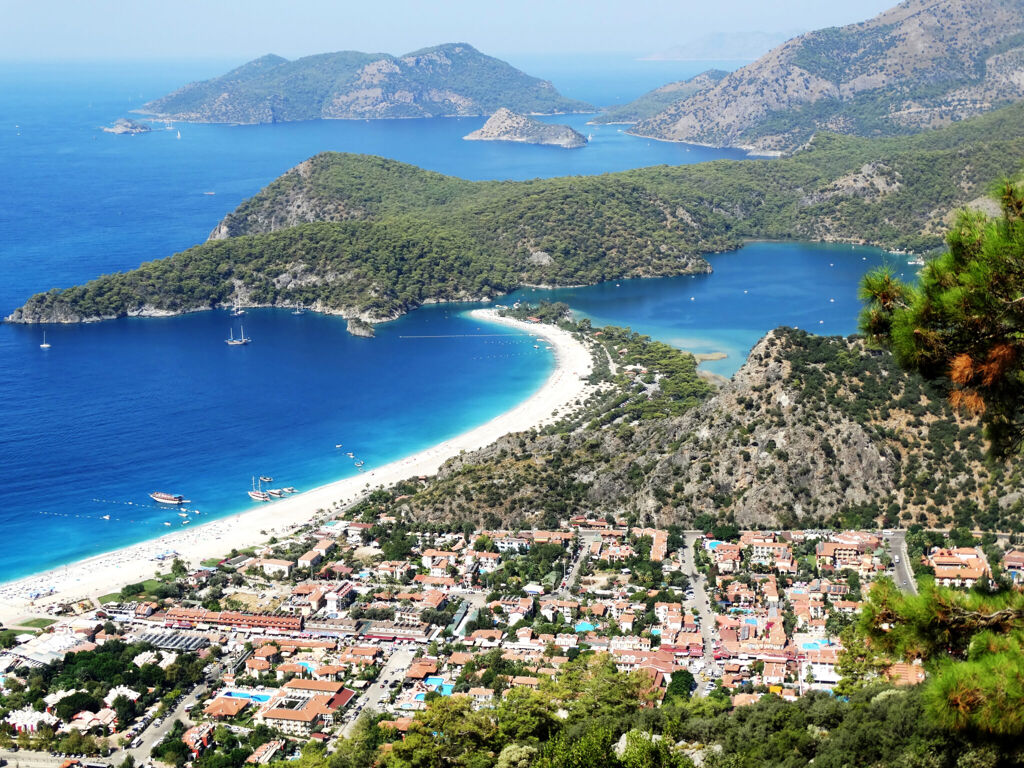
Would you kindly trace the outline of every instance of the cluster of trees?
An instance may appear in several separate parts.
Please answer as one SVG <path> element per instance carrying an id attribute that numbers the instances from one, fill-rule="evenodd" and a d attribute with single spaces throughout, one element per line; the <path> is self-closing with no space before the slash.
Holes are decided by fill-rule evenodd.
<path id="1" fill-rule="evenodd" d="M 128 644 L 119 640 L 109 640 L 94 650 L 68 654 L 62 660 L 43 667 L 19 670 L 19 679 L 9 678 L 0 694 L 0 722 L 12 711 L 28 707 L 41 711 L 45 708 L 45 697 L 61 690 L 76 690 L 73 694 L 62 699 L 54 706 L 54 713 L 67 723 L 80 711 L 96 712 L 105 706 L 104 700 L 111 689 L 123 685 L 141 694 L 135 703 L 125 696 L 116 696 L 111 705 L 123 730 L 139 714 L 154 703 L 174 699 L 181 690 L 194 684 L 202 678 L 205 663 L 194 654 L 182 654 L 165 669 L 153 662 L 137 667 L 132 660 L 153 647 L 142 643 Z M 59 738 L 45 725 L 36 736 L 37 746 L 75 753 L 96 753 L 99 743 L 78 733 Z M 10 737 L 9 727 L 4 723 L 0 728 L 0 738 Z"/>

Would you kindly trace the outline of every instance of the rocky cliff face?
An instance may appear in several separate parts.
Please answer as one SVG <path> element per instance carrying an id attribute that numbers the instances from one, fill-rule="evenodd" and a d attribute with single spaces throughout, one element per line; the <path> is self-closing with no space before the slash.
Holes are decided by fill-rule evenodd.
<path id="1" fill-rule="evenodd" d="M 184 86 L 168 95 L 144 105 L 143 112 L 177 120 L 201 122 L 262 123 L 298 120 L 427 117 L 490 114 L 504 104 L 524 112 L 557 113 L 592 110 L 590 105 L 561 96 L 550 82 L 531 77 L 502 61 L 484 55 L 466 43 L 454 43 L 418 51 L 399 57 L 350 51 L 311 56 L 291 61 L 269 54 L 217 78 Z"/>
<path id="2" fill-rule="evenodd" d="M 859 341 L 815 336 L 781 328 L 760 341 L 737 376 L 708 401 L 681 417 L 626 424 L 616 421 L 596 429 L 593 425 L 565 434 L 509 435 L 488 448 L 450 461 L 426 489 L 407 502 L 412 512 L 426 519 L 466 516 L 497 518 L 509 525 L 542 519 L 547 510 L 569 513 L 628 514 L 661 525 L 690 522 L 704 514 L 731 519 L 745 526 L 813 525 L 823 521 L 895 519 L 933 522 L 943 515 L 987 514 L 980 510 L 1005 510 L 1008 491 L 1020 486 L 1020 470 L 985 466 L 981 433 L 975 422 L 956 420 L 940 394 L 927 389 L 920 380 L 902 373 L 887 354 L 868 352 Z"/>
<path id="3" fill-rule="evenodd" d="M 491 116 L 481 128 L 463 137 L 467 140 L 492 141 L 507 141 L 556 146 L 564 148 L 578 148 L 587 145 L 587 138 L 569 126 L 548 124 L 514 112 L 506 108 L 501 108 Z"/>
<path id="4" fill-rule="evenodd" d="M 734 72 L 711 89 L 697 93 L 634 127 L 635 133 L 658 138 L 747 147 L 766 152 L 792 151 L 818 129 L 866 135 L 904 132 L 943 125 L 1024 98 L 1024 14 L 1013 0 L 908 0 L 867 22 L 808 33 L 779 46 L 752 64 Z"/>

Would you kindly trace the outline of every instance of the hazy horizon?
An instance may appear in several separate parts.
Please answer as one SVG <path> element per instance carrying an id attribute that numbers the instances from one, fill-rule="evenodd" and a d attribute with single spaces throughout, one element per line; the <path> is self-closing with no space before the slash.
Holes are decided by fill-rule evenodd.
<path id="1" fill-rule="evenodd" d="M 396 0 L 386 6 L 354 6 L 317 0 L 299 0 L 284 7 L 269 0 L 206 2 L 183 0 L 174 4 L 122 3 L 103 0 L 87 3 L 63 0 L 34 5 L 3 1 L 4 25 L 0 33 L 0 58 L 7 61 L 228 60 L 247 61 L 270 52 L 290 59 L 323 52 L 350 50 L 399 54 L 448 42 L 466 42 L 493 56 L 549 54 L 609 54 L 643 56 L 669 49 L 705 35 L 724 32 L 777 34 L 851 23 L 872 17 L 893 4 L 892 0 L 854 0 L 841 6 L 813 0 L 734 0 L 713 5 L 659 0 L 626 4 L 616 0 L 593 0 L 589 2 L 499 2 L 484 6 L 468 0 L 448 0 L 427 4 L 413 0 Z"/>

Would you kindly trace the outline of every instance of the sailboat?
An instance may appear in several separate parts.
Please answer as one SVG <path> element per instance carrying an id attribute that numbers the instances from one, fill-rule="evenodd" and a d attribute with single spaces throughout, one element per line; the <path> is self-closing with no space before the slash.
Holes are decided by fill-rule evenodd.
<path id="1" fill-rule="evenodd" d="M 240 337 L 236 338 L 233 334 L 233 329 L 232 327 L 229 339 L 225 340 L 228 345 L 231 346 L 245 345 L 250 343 L 251 339 L 244 336 L 244 326 L 240 326 Z"/>
<path id="2" fill-rule="evenodd" d="M 44 336 L 43 341 L 40 345 L 41 350 L 42 349 L 47 349 L 51 348 L 51 346 L 46 340 L 46 334 L 44 330 Z"/>
<path id="3" fill-rule="evenodd" d="M 181 140 L 181 134 L 179 129 L 177 132 L 177 139 Z"/>
<path id="4" fill-rule="evenodd" d="M 270 495 L 262 490 L 261 483 L 259 488 L 257 490 L 256 480 L 255 476 L 252 478 L 253 484 L 252 490 L 247 493 L 253 500 L 263 502 L 270 501 Z"/>
<path id="5" fill-rule="evenodd" d="M 236 304 L 234 305 L 230 314 L 233 317 L 237 317 L 245 315 L 245 310 L 241 308 Z"/>

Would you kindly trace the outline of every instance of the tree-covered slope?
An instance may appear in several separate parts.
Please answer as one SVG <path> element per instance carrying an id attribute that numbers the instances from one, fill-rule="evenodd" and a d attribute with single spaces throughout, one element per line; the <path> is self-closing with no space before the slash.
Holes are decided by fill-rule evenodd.
<path id="1" fill-rule="evenodd" d="M 918 523 L 995 530 L 1024 530 L 1019 490 L 1024 482 L 1020 466 L 986 464 L 984 439 L 976 421 L 955 419 L 942 391 L 927 385 L 920 377 L 903 373 L 888 354 L 870 353 L 859 340 L 817 337 L 801 331 L 778 329 L 761 341 L 732 381 L 715 393 L 698 378 L 690 356 L 621 329 L 603 328 L 598 336 L 584 326 L 584 337 L 597 346 L 596 360 L 615 359 L 615 370 L 599 365 L 596 380 L 605 382 L 578 412 L 542 432 L 509 435 L 482 450 L 453 459 L 423 487 L 396 506 L 418 518 L 433 520 L 471 519 L 495 526 L 552 526 L 568 515 L 590 513 L 626 516 L 642 524 L 701 526 L 716 518 L 745 526 L 800 527 L 827 525 L 849 527 Z M 628 365 L 646 369 L 643 375 L 628 372 Z"/>
<path id="2" fill-rule="evenodd" d="M 661 138 L 755 148 L 762 151 L 792 151 L 820 129 L 865 136 L 901 134 L 950 124 L 1024 98 L 1024 16 L 1016 0 L 908 0 L 868 21 L 839 28 L 824 29 L 797 37 L 723 79 L 719 84 L 679 102 L 633 128 L 637 134 Z"/>
<path id="3" fill-rule="evenodd" d="M 936 132 L 877 140 L 823 134 L 791 158 L 656 167 L 606 175 L 511 182 L 467 182 L 380 158 L 326 153 L 299 165 L 242 205 L 215 229 L 212 241 L 131 272 L 105 276 L 83 286 L 36 295 L 8 318 L 17 322 L 72 322 L 136 314 L 189 311 L 239 302 L 287 306 L 296 305 L 376 319 L 395 316 L 426 301 L 493 296 L 523 284 L 584 284 L 619 278 L 671 275 L 709 269 L 699 254 L 735 248 L 750 237 L 869 242 L 895 247 L 929 248 L 941 244 L 948 211 L 983 195 L 992 179 L 1017 173 L 1024 153 L 1024 106 L 1016 105 Z"/>
<path id="4" fill-rule="evenodd" d="M 466 43 L 455 43 L 420 50 L 398 57 L 387 54 L 349 51 L 314 55 L 290 61 L 277 56 L 266 55 L 217 78 L 189 84 L 168 95 L 145 104 L 142 112 L 170 119 L 203 122 L 264 123 L 327 118 L 395 118 L 490 114 L 503 105 L 522 112 L 549 113 L 589 111 L 590 105 L 561 96 L 551 83 L 525 74 L 505 62 L 483 54 Z"/>
<path id="5" fill-rule="evenodd" d="M 654 89 L 627 103 L 611 107 L 590 121 L 596 124 L 621 123 L 634 123 L 653 117 L 672 105 L 715 85 L 729 74 L 722 70 L 710 69 L 686 80 L 672 82 Z"/>

